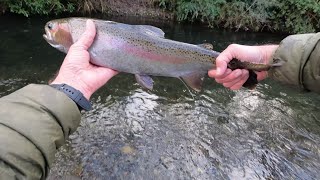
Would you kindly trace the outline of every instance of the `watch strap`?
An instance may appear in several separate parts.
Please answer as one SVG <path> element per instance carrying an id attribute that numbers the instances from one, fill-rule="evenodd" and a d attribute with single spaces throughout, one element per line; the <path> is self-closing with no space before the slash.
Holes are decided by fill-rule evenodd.
<path id="1" fill-rule="evenodd" d="M 92 109 L 92 107 L 90 103 L 83 95 L 80 91 L 66 84 L 51 84 L 50 86 L 64 93 L 75 102 L 78 106 L 80 110 L 82 109 L 86 111 L 88 111 Z"/>

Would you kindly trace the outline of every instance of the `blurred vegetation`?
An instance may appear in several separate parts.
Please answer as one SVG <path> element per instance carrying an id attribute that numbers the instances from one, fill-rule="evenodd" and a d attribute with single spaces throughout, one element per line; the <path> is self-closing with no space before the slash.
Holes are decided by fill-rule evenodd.
<path id="1" fill-rule="evenodd" d="M 264 31 L 262 30 L 271 31 L 295 33 L 314 32 L 319 31 L 320 27 L 320 4 L 319 0 L 232 0 L 140 0 L 136 4 L 151 4 L 156 8 L 160 8 L 164 11 L 173 12 L 178 21 L 200 21 L 207 24 L 212 27 L 214 26 L 226 28 L 231 28 L 237 30 Z M 107 0 L 46 0 L 2 0 L 0 9 L 4 7 L 14 13 L 21 14 L 28 16 L 36 14 L 42 15 L 46 15 L 51 13 L 55 14 L 75 12 L 95 12 L 108 13 L 108 5 L 111 3 Z M 133 0 L 121 0 L 124 2 Z"/>
<path id="2" fill-rule="evenodd" d="M 62 0 L 11 0 L 4 0 L 1 4 L 6 7 L 13 13 L 21 14 L 27 17 L 34 14 L 44 15 L 48 15 L 50 13 L 59 14 L 63 12 L 72 12 L 75 10 L 75 6 L 74 2 L 69 2 Z"/>
<path id="3" fill-rule="evenodd" d="M 260 31 L 264 30 L 282 32 L 296 33 L 315 32 L 320 30 L 320 0 L 240 0 L 157 0 L 159 6 L 171 11 L 175 11 L 176 16 L 178 21 L 201 21 L 207 23 L 211 26 L 215 26 L 240 30 Z"/>

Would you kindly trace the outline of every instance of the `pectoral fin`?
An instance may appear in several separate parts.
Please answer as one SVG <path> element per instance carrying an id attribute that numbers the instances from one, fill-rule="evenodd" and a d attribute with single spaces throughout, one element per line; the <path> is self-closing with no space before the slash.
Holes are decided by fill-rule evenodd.
<path id="1" fill-rule="evenodd" d="M 152 78 L 151 77 L 147 75 L 143 75 L 135 74 L 136 81 L 144 88 L 149 89 L 147 90 L 152 90 L 153 88 L 153 82 L 154 82 Z"/>
<path id="2" fill-rule="evenodd" d="M 193 74 L 190 74 L 186 76 L 181 77 L 182 80 L 190 87 L 194 90 L 198 92 L 201 91 L 202 86 L 204 77 L 204 74 L 195 73 L 191 73 Z"/>

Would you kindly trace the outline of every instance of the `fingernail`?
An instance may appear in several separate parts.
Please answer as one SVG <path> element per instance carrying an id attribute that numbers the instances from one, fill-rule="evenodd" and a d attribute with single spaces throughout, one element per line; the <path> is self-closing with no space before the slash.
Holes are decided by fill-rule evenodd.
<path id="1" fill-rule="evenodd" d="M 220 75 L 221 71 L 221 69 L 217 67 L 216 72 L 217 75 Z"/>
<path id="2" fill-rule="evenodd" d="M 86 22 L 86 25 L 89 26 L 92 21 L 93 20 L 88 19 Z"/>

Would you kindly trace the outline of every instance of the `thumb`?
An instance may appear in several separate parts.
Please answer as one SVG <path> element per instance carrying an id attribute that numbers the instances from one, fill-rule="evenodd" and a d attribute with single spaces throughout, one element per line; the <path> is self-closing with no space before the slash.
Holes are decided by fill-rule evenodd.
<path id="1" fill-rule="evenodd" d="M 82 48 L 80 49 L 86 50 L 90 47 L 94 40 L 94 38 L 96 34 L 96 29 L 95 25 L 93 21 L 89 19 L 89 20 L 86 21 L 86 29 L 85 31 L 78 40 L 73 46 L 77 47 L 78 48 Z"/>
<path id="2" fill-rule="evenodd" d="M 230 61 L 234 58 L 236 57 L 236 51 L 237 45 L 235 44 L 231 44 L 222 52 L 220 54 L 216 59 L 216 62 L 217 72 L 216 72 L 218 76 L 223 75 L 226 71 L 228 66 L 227 66 Z"/>
<path id="3" fill-rule="evenodd" d="M 224 74 L 227 69 L 227 63 L 231 60 L 227 60 L 229 59 L 224 55 L 222 53 L 217 57 L 216 62 L 216 76 L 220 76 Z"/>

